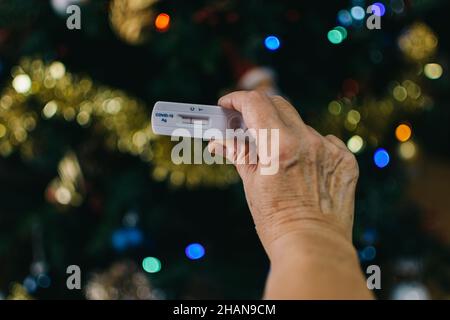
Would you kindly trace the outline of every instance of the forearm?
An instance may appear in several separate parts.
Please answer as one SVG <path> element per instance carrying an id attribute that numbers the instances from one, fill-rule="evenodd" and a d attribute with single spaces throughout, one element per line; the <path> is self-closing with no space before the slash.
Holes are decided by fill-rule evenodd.
<path id="1" fill-rule="evenodd" d="M 373 299 L 372 294 L 367 288 L 364 276 L 361 271 L 356 253 L 350 242 L 342 237 L 328 233 L 307 230 L 289 235 L 276 240 L 271 248 L 271 270 L 267 280 L 265 295 L 264 299 Z"/>

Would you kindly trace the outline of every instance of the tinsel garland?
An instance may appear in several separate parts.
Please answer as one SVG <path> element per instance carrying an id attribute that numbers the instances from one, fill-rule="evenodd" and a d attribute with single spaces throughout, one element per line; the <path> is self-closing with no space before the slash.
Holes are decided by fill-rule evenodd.
<path id="1" fill-rule="evenodd" d="M 160 181 L 167 179 L 172 186 L 181 186 L 194 187 L 199 185 L 216 186 L 225 186 L 237 180 L 235 169 L 229 165 L 174 165 L 170 158 L 173 143 L 166 137 L 155 136 L 152 132 L 150 120 L 150 110 L 140 101 L 119 90 L 95 84 L 89 77 L 69 73 L 61 62 L 46 63 L 39 59 L 24 59 L 12 71 L 12 81 L 7 84 L 0 95 L 0 155 L 6 157 L 17 148 L 25 158 L 32 158 L 34 154 L 34 142 L 30 135 L 41 119 L 59 118 L 69 122 L 76 122 L 83 127 L 93 127 L 104 136 L 106 146 L 111 149 L 134 155 L 151 164 L 151 174 L 154 179 Z"/>

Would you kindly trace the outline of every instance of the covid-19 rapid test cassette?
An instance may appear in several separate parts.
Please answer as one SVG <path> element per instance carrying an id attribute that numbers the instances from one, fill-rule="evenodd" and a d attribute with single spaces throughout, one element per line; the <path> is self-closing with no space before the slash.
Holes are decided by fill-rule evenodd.
<path id="1" fill-rule="evenodd" d="M 226 137 L 228 133 L 238 129 L 246 130 L 245 124 L 240 113 L 233 110 L 223 108 L 219 106 L 181 103 L 158 101 L 154 106 L 152 114 L 152 128 L 154 133 L 160 135 L 181 136 L 206 139 L 213 137 L 217 138 L 216 132 L 220 132 L 222 137 Z"/>

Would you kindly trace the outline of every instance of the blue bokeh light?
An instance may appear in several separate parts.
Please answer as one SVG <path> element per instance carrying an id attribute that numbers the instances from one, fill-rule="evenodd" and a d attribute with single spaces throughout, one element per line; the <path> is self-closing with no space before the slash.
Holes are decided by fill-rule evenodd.
<path id="1" fill-rule="evenodd" d="M 197 260 L 202 258 L 205 254 L 205 250 L 203 246 L 201 244 L 197 243 L 193 243 L 193 244 L 188 245 L 185 250 L 186 255 L 189 259 L 193 260 Z"/>
<path id="2" fill-rule="evenodd" d="M 381 148 L 377 150 L 376 151 L 374 155 L 374 160 L 375 164 L 378 168 L 382 168 L 386 167 L 389 163 L 390 162 L 390 158 L 389 154 L 385 149 Z"/>
<path id="3" fill-rule="evenodd" d="M 347 10 L 340 10 L 337 15 L 338 22 L 342 25 L 347 27 L 351 25 L 353 20 L 351 15 L 349 11 Z"/>
<path id="4" fill-rule="evenodd" d="M 356 6 L 350 9 L 352 10 L 350 11 L 352 16 L 355 20 L 360 20 L 364 19 L 365 15 L 365 11 L 362 7 L 358 6 Z"/>
<path id="5" fill-rule="evenodd" d="M 363 261 L 370 261 L 376 258 L 376 248 L 372 246 L 367 246 L 361 251 L 360 252 L 360 259 Z"/>
<path id="6" fill-rule="evenodd" d="M 131 247 L 137 247 L 142 244 L 143 240 L 144 240 L 144 236 L 141 230 L 135 227 L 128 227 L 124 228 L 121 228 L 115 231 L 112 235 L 111 241 L 114 249 L 118 251 L 123 251 Z"/>
<path id="7" fill-rule="evenodd" d="M 372 228 L 369 228 L 365 230 L 362 235 L 362 240 L 367 244 L 372 244 L 376 242 L 378 237 L 376 230 Z"/>
<path id="8" fill-rule="evenodd" d="M 372 11 L 375 15 L 380 16 L 384 16 L 384 15 L 386 11 L 384 4 L 380 3 L 381 2 L 377 2 L 373 4 L 372 4 Z M 375 8 L 373 8 L 374 7 L 378 7 L 379 10 L 378 10 Z"/>
<path id="9" fill-rule="evenodd" d="M 37 282 L 38 286 L 44 288 L 48 288 L 50 286 L 51 282 L 51 280 L 49 276 L 45 274 L 40 274 L 37 278 Z"/>
<path id="10" fill-rule="evenodd" d="M 23 286 L 24 286 L 28 293 L 34 293 L 36 290 L 38 286 L 34 277 L 28 276 L 23 282 Z"/>
<path id="11" fill-rule="evenodd" d="M 265 47 L 269 50 L 273 51 L 278 50 L 281 44 L 279 38 L 275 36 L 271 35 L 272 36 L 267 36 L 264 41 Z"/>

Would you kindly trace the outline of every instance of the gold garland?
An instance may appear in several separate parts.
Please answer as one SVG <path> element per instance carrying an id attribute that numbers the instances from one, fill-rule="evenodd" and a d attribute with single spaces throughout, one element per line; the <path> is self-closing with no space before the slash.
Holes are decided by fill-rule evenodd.
<path id="1" fill-rule="evenodd" d="M 357 153 L 362 152 L 367 144 L 372 147 L 382 147 L 386 136 L 390 134 L 394 137 L 394 132 L 389 131 L 394 123 L 407 114 L 416 114 L 431 109 L 434 105 L 433 99 L 425 93 L 420 84 L 424 76 L 433 80 L 438 79 L 442 73 L 442 67 L 436 63 L 431 63 L 437 49 L 438 37 L 428 26 L 420 22 L 416 22 L 406 29 L 398 38 L 398 45 L 406 60 L 412 63 L 411 70 L 404 73 L 402 80 L 389 83 L 388 94 L 379 99 L 368 97 L 361 101 L 358 97 L 358 83 L 354 82 L 354 91 L 330 102 L 328 106 L 328 111 L 318 120 L 317 125 L 323 132 L 332 133 L 342 138 L 349 137 L 346 144 L 352 152 Z M 417 148 L 413 140 L 403 141 L 398 145 L 399 156 L 406 160 L 413 159 Z"/>
<path id="2" fill-rule="evenodd" d="M 193 187 L 201 185 L 214 186 L 224 186 L 237 181 L 237 174 L 231 165 L 174 165 L 170 158 L 172 143 L 169 138 L 156 136 L 152 133 L 149 114 L 150 112 L 143 103 L 119 90 L 95 84 L 89 77 L 79 76 L 69 73 L 61 62 L 44 63 L 41 59 L 25 59 L 12 70 L 12 80 L 0 95 L 0 155 L 6 157 L 17 148 L 24 157 L 30 158 L 34 157 L 34 143 L 30 135 L 41 118 L 48 119 L 57 117 L 68 122 L 76 122 L 83 127 L 92 127 L 105 135 L 105 143 L 108 148 L 137 156 L 153 165 L 151 175 L 157 181 L 168 180 L 171 186 L 182 186 Z M 38 104 L 39 113 L 32 106 Z"/>

